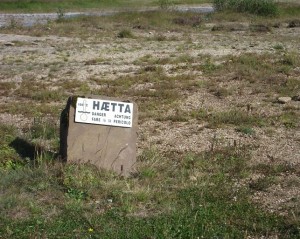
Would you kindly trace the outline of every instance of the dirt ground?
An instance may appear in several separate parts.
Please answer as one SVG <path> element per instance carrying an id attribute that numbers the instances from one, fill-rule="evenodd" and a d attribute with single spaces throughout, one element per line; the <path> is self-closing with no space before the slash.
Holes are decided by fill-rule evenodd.
<path id="1" fill-rule="evenodd" d="M 39 36 L 13 34 L 0 32 L 0 82 L 15 83 L 15 88 L 8 90 L 1 89 L 1 105 L 0 122 L 15 125 L 22 130 L 32 123 L 32 117 L 16 112 L 5 110 L 15 104 L 25 105 L 34 100 L 16 94 L 23 81 L 29 80 L 47 85 L 48 89 L 57 89 L 64 81 L 76 79 L 80 82 L 89 82 L 89 88 L 100 89 L 104 86 L 93 83 L 90 79 L 101 79 L 118 80 L 121 76 L 134 75 L 141 70 L 141 66 L 135 63 L 145 56 L 161 59 L 186 54 L 192 57 L 211 56 L 217 64 L 222 64 L 226 56 L 238 56 L 248 53 L 267 54 L 276 52 L 275 46 L 281 45 L 286 52 L 300 53 L 300 27 L 288 28 L 285 22 L 270 31 L 254 33 L 248 30 L 250 23 L 246 22 L 239 25 L 240 30 L 228 31 L 215 31 L 211 30 L 216 23 L 205 23 L 200 31 L 187 33 L 169 31 L 161 33 L 150 29 L 131 29 L 136 38 L 117 38 L 115 34 L 96 38 L 92 36 L 87 38 L 73 37 L 63 37 L 52 34 Z M 300 178 L 300 132 L 299 127 L 289 128 L 277 123 L 275 116 L 274 124 L 267 127 L 254 127 L 255 134 L 244 134 L 236 130 L 235 126 L 226 126 L 214 128 L 208 127 L 206 122 L 193 119 L 183 122 L 175 122 L 170 120 L 160 121 L 153 118 L 145 118 L 139 123 L 138 142 L 139 153 L 145 148 L 154 146 L 162 152 L 171 152 L 182 154 L 191 152 L 197 153 L 209 150 L 213 143 L 219 147 L 235 144 L 246 145 L 251 149 L 251 164 L 285 164 L 294 170 L 288 170 L 276 176 L 276 181 L 272 186 L 253 195 L 253 200 L 262 205 L 268 210 L 278 212 L 283 214 L 294 210 L 299 212 Z M 227 81 L 220 82 L 221 86 L 232 89 L 234 93 L 220 98 L 205 88 L 201 88 L 197 90 L 180 92 L 183 96 L 178 104 L 178 108 L 188 112 L 202 108 L 217 112 L 237 108 L 245 110 L 249 104 L 257 114 L 263 116 L 272 116 L 284 111 L 287 107 L 299 111 L 300 107 L 300 101 L 290 101 L 284 105 L 276 102 L 278 95 L 267 96 L 256 89 L 245 86 L 245 82 L 232 79 L 229 76 Z M 192 74 L 198 82 L 208 82 L 214 77 L 208 77 L 200 70 L 182 67 L 191 63 L 171 63 L 162 65 L 167 75 L 182 74 Z M 152 83 L 147 83 L 133 86 L 135 90 L 145 89 L 152 90 Z M 294 69 L 291 77 L 300 80 L 300 65 Z M 170 40 L 164 41 L 156 41 L 150 40 L 158 34 Z M 64 108 L 64 101 L 46 103 Z M 174 114 L 174 110 L 170 108 L 165 112 L 165 116 Z M 250 180 L 255 180 L 263 176 L 259 174 L 251 176 Z M 87 64 L 98 59 L 99 63 Z M 229 26 L 234 23 L 222 23 Z M 71 88 L 66 94 L 72 94 Z M 174 71 L 174 66 L 179 69 Z"/>

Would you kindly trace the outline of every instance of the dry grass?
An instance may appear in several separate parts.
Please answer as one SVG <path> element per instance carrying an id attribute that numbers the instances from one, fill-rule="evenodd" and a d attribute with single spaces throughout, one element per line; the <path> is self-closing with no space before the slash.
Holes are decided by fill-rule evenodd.
<path id="1" fill-rule="evenodd" d="M 298 41 L 300 28 L 288 28 L 286 15 L 275 20 L 280 24 L 274 27 L 268 23 L 269 31 L 255 31 L 249 27 L 261 24 L 262 18 L 255 19 L 251 16 L 229 14 L 225 19 L 238 16 L 246 28 L 231 30 L 225 28 L 213 31 L 221 15 L 217 14 L 204 16 L 190 13 L 160 12 L 119 14 L 115 16 L 72 19 L 29 28 L 20 27 L 0 29 L 1 38 L 16 42 L 14 46 L 1 45 L 0 86 L 1 97 L 0 116 L 0 169 L 1 173 L 0 184 L 0 234 L 6 237 L 25 238 L 45 237 L 116 238 L 208 238 L 218 237 L 255 238 L 299 238 L 299 117 L 299 101 L 293 100 L 284 105 L 277 102 L 279 96 L 298 96 L 300 90 Z M 109 171 L 99 171 L 90 165 L 63 165 L 56 161 L 58 148 L 58 119 L 68 95 L 95 94 L 120 97 L 136 101 L 139 106 L 138 156 L 137 169 L 128 179 L 121 178 Z"/>

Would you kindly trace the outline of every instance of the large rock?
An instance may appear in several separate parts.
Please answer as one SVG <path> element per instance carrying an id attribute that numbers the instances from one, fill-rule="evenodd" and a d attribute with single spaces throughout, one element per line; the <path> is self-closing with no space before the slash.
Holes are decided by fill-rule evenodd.
<path id="1" fill-rule="evenodd" d="M 60 141 L 61 139 L 60 153 L 63 160 L 72 163 L 89 163 L 104 169 L 112 170 L 121 175 L 127 176 L 133 171 L 136 160 L 136 146 L 138 123 L 138 110 L 137 105 L 133 102 L 129 102 L 133 104 L 132 127 L 119 127 L 107 125 L 89 124 L 75 122 L 75 110 L 77 102 L 77 97 L 69 97 L 66 107 L 62 113 L 61 118 Z M 87 98 L 122 102 L 122 100 L 113 98 L 96 96 L 85 97 Z"/>

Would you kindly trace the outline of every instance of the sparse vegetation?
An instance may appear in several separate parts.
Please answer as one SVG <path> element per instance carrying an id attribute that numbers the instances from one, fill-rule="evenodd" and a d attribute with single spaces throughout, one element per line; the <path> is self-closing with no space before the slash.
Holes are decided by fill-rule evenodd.
<path id="1" fill-rule="evenodd" d="M 133 38 L 133 35 L 131 31 L 127 29 L 120 31 L 117 35 L 117 37 L 122 38 Z"/>
<path id="2" fill-rule="evenodd" d="M 134 9 L 139 7 L 152 6 L 159 6 L 163 9 L 169 9 L 172 5 L 176 4 L 180 4 L 199 3 L 207 2 L 207 0 L 186 0 L 182 1 L 164 0 L 121 0 L 113 1 L 105 0 L 101 1 L 95 0 L 87 0 L 83 1 L 71 0 L 60 1 L 56 0 L 35 0 L 31 1 L 27 0 L 4 0 L 0 2 L 0 7 L 1 11 L 23 11 L 40 12 L 51 11 L 55 12 L 59 9 L 69 10 L 80 9 L 92 9 L 99 8 L 103 9 L 122 8 L 130 8 Z"/>
<path id="3" fill-rule="evenodd" d="M 299 146 L 300 108 L 298 99 L 300 91 L 298 34 L 297 21 L 297 6 L 280 3 L 275 27 L 270 17 L 226 11 L 205 15 L 197 13 L 169 11 L 131 12 L 101 17 L 87 16 L 50 22 L 29 28 L 18 25 L 0 29 L 4 40 L 0 47 L 5 54 L 0 56 L 0 91 L 1 95 L 0 116 L 0 238 L 229 238 L 300 238 L 299 190 L 300 186 Z M 59 117 L 69 95 L 85 95 L 90 94 L 103 95 L 134 100 L 139 107 L 138 158 L 135 171 L 127 178 L 120 177 L 109 171 L 99 170 L 91 165 L 64 164 L 58 160 L 59 140 Z M 55 12 L 59 8 L 67 10 L 71 1 L 56 2 Z M 37 10 L 37 0 L 25 3 L 24 9 Z M 108 7 L 123 6 L 123 2 L 97 2 Z M 292 98 L 286 103 L 278 104 L 278 98 L 283 96 Z M 76 4 L 91 4 L 96 1 L 76 2 Z M 152 5 L 151 1 L 141 1 L 146 6 Z M 183 2 L 194 3 L 203 2 L 190 0 Z"/>
<path id="4" fill-rule="evenodd" d="M 260 15 L 265 16 L 273 16 L 277 14 L 278 14 L 278 8 L 275 2 L 276 1 L 270 0 L 214 0 L 214 4 L 215 8 L 219 11 L 225 10 L 229 10 L 239 12 L 248 12 L 248 13 Z"/>

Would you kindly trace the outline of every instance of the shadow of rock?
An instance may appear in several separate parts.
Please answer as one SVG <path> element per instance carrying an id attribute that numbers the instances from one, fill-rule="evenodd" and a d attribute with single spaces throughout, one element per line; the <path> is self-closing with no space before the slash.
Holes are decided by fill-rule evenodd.
<path id="1" fill-rule="evenodd" d="M 29 158 L 30 160 L 34 160 L 36 153 L 36 149 L 35 145 L 32 144 L 21 138 L 17 137 L 8 145 L 13 148 L 14 148 L 19 155 L 23 158 Z"/>
<path id="2" fill-rule="evenodd" d="M 13 148 L 14 148 L 21 158 L 26 158 L 31 160 L 35 160 L 38 156 L 46 156 L 47 154 L 47 158 L 54 159 L 58 157 L 57 153 L 50 151 L 46 150 L 42 147 L 31 143 L 19 137 L 17 137 L 8 145 Z"/>

